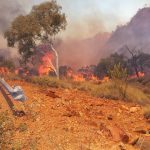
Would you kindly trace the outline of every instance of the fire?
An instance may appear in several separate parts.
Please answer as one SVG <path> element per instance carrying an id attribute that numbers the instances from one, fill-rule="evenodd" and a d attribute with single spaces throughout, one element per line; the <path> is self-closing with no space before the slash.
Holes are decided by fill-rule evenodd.
<path id="1" fill-rule="evenodd" d="M 142 72 L 138 72 L 139 77 L 144 77 L 146 75 Z"/>
<path id="2" fill-rule="evenodd" d="M 85 79 L 82 74 L 79 73 L 75 74 L 71 69 L 67 71 L 67 77 L 71 78 L 73 81 L 81 82 L 86 80 Z"/>
<path id="3" fill-rule="evenodd" d="M 101 80 L 97 77 L 91 72 L 87 72 L 86 70 L 86 72 L 82 70 L 82 72 L 80 72 L 74 73 L 72 69 L 68 69 L 70 70 L 67 70 L 67 77 L 73 80 L 74 81 L 79 82 L 83 82 L 87 80 L 88 81 L 92 81 L 98 83 L 102 83 L 111 81 L 109 80 L 111 79 L 107 76 L 105 77 Z"/>
<path id="4" fill-rule="evenodd" d="M 139 77 L 144 77 L 146 75 L 142 72 L 138 72 Z M 129 77 L 131 79 L 136 79 L 137 77 L 137 75 L 136 74 Z"/>
<path id="5" fill-rule="evenodd" d="M 107 76 L 105 76 L 101 81 L 102 83 L 107 82 L 111 81 L 109 80 L 111 79 Z"/>
<path id="6" fill-rule="evenodd" d="M 9 69 L 6 67 L 0 67 L 0 73 L 1 75 L 5 75 L 9 74 Z"/>
<path id="7" fill-rule="evenodd" d="M 52 64 L 52 54 L 50 52 L 46 52 L 48 53 L 45 53 L 43 57 L 41 57 L 41 63 L 38 68 L 38 73 L 40 76 L 44 75 L 48 75 L 49 73 L 49 72 L 53 71 L 52 67 L 53 69 Z"/>
<path id="8" fill-rule="evenodd" d="M 82 74 L 77 74 L 75 75 L 74 73 L 73 78 L 73 80 L 76 81 L 81 82 L 85 81 L 85 79 Z"/>
<path id="9" fill-rule="evenodd" d="M 97 77 L 93 75 L 91 75 L 89 79 L 90 80 L 97 82 L 99 81 L 98 77 Z"/>

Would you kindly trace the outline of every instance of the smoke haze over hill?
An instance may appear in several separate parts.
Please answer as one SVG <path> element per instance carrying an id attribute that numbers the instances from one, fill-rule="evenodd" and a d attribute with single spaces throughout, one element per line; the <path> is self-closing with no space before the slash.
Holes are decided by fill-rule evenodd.
<path id="1" fill-rule="evenodd" d="M 119 49 L 124 50 L 121 48 L 125 45 L 127 45 L 131 48 L 135 48 L 138 50 L 140 50 L 147 53 L 150 53 L 150 16 L 150 7 L 145 7 L 147 8 L 140 9 L 137 13 L 131 20 L 130 22 L 125 25 L 118 27 L 115 32 L 112 33 L 112 35 L 108 41 L 106 45 L 106 46 L 108 50 L 107 52 L 118 51 Z"/>

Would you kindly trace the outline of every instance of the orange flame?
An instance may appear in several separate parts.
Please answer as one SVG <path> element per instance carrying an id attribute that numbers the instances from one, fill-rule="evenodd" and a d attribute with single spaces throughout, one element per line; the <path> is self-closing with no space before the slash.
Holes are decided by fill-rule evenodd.
<path id="1" fill-rule="evenodd" d="M 8 75 L 9 73 L 9 69 L 6 67 L 0 67 L 0 74 L 4 75 Z"/>
<path id="2" fill-rule="evenodd" d="M 52 67 L 53 69 L 52 64 L 52 54 L 49 52 L 48 52 L 46 53 L 45 54 L 41 59 L 41 63 L 38 68 L 38 73 L 40 76 L 44 75 L 48 75 L 49 73 L 49 72 L 53 71 Z"/>
<path id="3" fill-rule="evenodd" d="M 139 71 L 138 73 L 139 77 L 144 77 L 146 75 L 144 73 Z M 135 74 L 133 75 L 132 75 L 128 78 L 132 79 L 136 79 L 137 77 L 137 75 Z"/>

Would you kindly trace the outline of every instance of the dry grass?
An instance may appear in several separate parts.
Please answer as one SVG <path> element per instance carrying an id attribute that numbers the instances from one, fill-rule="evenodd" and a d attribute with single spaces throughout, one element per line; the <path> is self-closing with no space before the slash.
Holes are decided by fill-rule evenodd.
<path id="1" fill-rule="evenodd" d="M 98 84 L 91 82 L 88 81 L 84 82 L 76 82 L 69 80 L 58 80 L 58 79 L 46 76 L 42 77 L 35 77 L 27 78 L 26 81 L 43 86 L 47 86 L 56 88 L 75 89 L 81 90 L 84 91 L 91 93 L 94 96 L 104 98 L 117 100 L 122 99 L 126 101 L 133 102 L 143 105 L 145 105 L 149 103 L 149 98 L 148 94 L 144 93 L 140 88 L 135 85 L 130 85 L 129 83 L 125 92 L 125 96 L 124 98 L 125 83 L 119 82 L 117 84 L 113 81 L 108 82 L 104 83 Z"/>
<path id="2" fill-rule="evenodd" d="M 146 119 L 150 119 L 150 104 L 149 106 L 145 106 L 144 109 L 144 115 Z"/>

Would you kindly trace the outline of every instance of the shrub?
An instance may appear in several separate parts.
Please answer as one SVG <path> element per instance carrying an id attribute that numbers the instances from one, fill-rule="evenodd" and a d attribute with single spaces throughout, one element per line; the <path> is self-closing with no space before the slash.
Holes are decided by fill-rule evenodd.
<path id="1" fill-rule="evenodd" d="M 119 92 L 122 97 L 121 99 L 125 99 L 126 98 L 127 86 L 127 78 L 128 76 L 127 69 L 122 67 L 120 63 L 119 64 L 115 64 L 114 66 L 109 72 L 114 84 L 114 88 L 116 88 L 120 91 Z"/>
<path id="2" fill-rule="evenodd" d="M 72 89 L 76 89 L 88 92 L 97 97 L 105 98 L 117 100 L 122 100 L 129 101 L 137 103 L 144 105 L 148 103 L 149 99 L 148 95 L 146 94 L 136 86 L 128 84 L 128 86 L 127 87 L 127 83 L 121 80 L 112 80 L 108 82 L 102 83 L 93 83 L 92 81 L 76 82 L 75 82 L 71 80 L 58 80 L 57 78 L 46 76 L 40 77 L 36 76 L 38 77 L 29 77 L 25 80 L 31 83 L 37 84 L 42 86 L 58 88 Z"/>
<path id="3" fill-rule="evenodd" d="M 19 127 L 18 128 L 20 132 L 22 132 L 27 131 L 28 127 L 26 123 L 20 123 Z"/>

